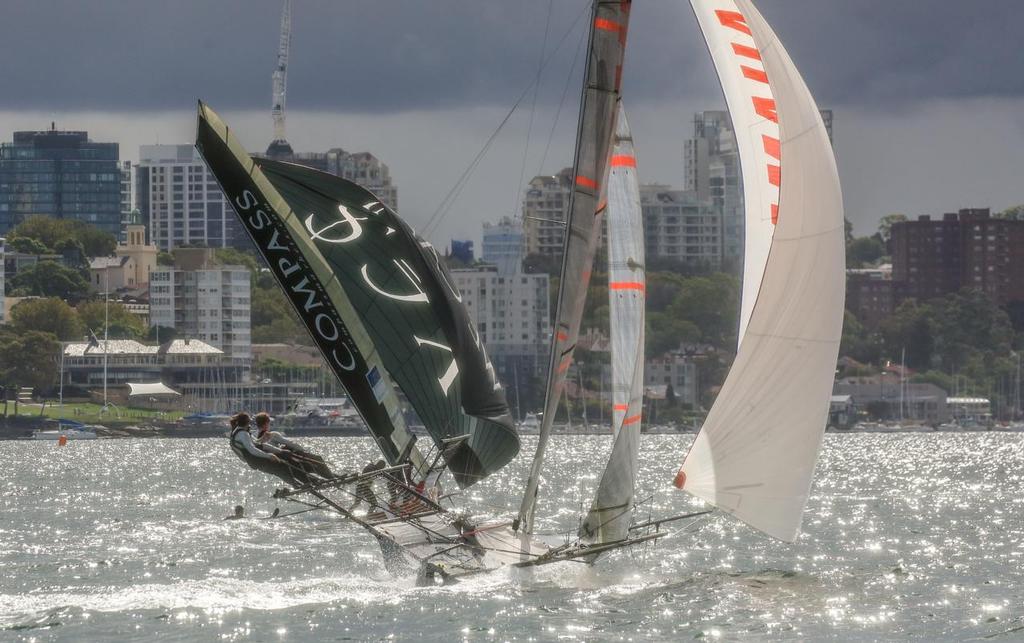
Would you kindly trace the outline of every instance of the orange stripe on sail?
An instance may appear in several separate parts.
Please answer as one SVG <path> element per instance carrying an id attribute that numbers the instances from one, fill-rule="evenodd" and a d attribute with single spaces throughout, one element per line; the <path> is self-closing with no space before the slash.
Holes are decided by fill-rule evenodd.
<path id="1" fill-rule="evenodd" d="M 638 415 L 631 416 L 624 419 L 622 423 L 623 426 L 634 424 L 641 421 L 641 414 L 636 414 Z"/>
<path id="2" fill-rule="evenodd" d="M 778 221 L 779 211 L 779 204 L 771 204 L 771 224 L 776 225 Z"/>
<path id="3" fill-rule="evenodd" d="M 577 185 L 579 185 L 593 189 L 597 189 L 597 185 L 596 181 L 587 177 L 581 175 L 577 176 L 575 180 Z"/>
<path id="4" fill-rule="evenodd" d="M 766 135 L 762 135 L 764 150 L 766 154 L 778 160 L 781 160 L 781 147 L 779 139 Z"/>
<path id="5" fill-rule="evenodd" d="M 731 43 L 732 49 L 736 55 L 760 61 L 762 59 L 760 53 L 756 48 L 736 43 Z"/>
<path id="6" fill-rule="evenodd" d="M 611 165 L 614 167 L 636 167 L 636 161 L 635 156 L 627 155 L 615 155 L 611 157 Z"/>
<path id="7" fill-rule="evenodd" d="M 614 21 L 602 18 L 596 18 L 594 24 L 595 28 L 601 30 L 619 32 L 623 27 L 618 23 Z"/>
<path id="8" fill-rule="evenodd" d="M 567 371 L 571 364 L 572 360 L 571 355 L 567 355 L 562 361 L 556 371 L 561 374 Z"/>
<path id="9" fill-rule="evenodd" d="M 616 404 L 613 406 L 613 410 L 618 411 L 624 411 L 628 410 L 628 404 Z"/>
<path id="10" fill-rule="evenodd" d="M 780 187 L 781 181 L 781 168 L 777 165 L 770 164 L 767 166 L 768 172 L 768 179 L 770 184 L 777 187 Z"/>
<path id="11" fill-rule="evenodd" d="M 557 340 L 560 341 L 566 341 L 568 340 L 568 336 L 565 332 L 559 331 L 556 335 Z"/>
<path id="12" fill-rule="evenodd" d="M 645 284 L 640 282 L 609 282 L 609 290 L 636 290 L 645 291 Z"/>
<path id="13" fill-rule="evenodd" d="M 768 83 L 768 77 L 765 71 L 756 69 L 745 65 L 741 65 L 741 69 L 744 76 L 749 79 L 764 83 Z"/>

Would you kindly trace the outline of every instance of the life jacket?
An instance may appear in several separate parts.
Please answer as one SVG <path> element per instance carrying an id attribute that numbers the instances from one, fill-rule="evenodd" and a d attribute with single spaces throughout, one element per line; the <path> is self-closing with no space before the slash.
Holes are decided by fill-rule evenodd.
<path id="1" fill-rule="evenodd" d="M 235 439 L 239 432 L 244 431 L 248 432 L 248 427 L 242 427 L 240 426 L 233 429 L 230 435 L 229 443 L 231 448 L 236 454 L 240 458 L 249 466 L 254 469 L 257 468 L 250 453 Z"/>

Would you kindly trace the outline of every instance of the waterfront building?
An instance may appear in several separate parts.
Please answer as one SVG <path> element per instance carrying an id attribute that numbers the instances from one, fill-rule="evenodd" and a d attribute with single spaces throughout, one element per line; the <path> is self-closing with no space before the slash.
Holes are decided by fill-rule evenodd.
<path id="1" fill-rule="evenodd" d="M 483 225 L 482 250 L 482 258 L 483 262 L 494 265 L 498 268 L 499 274 L 507 275 L 521 272 L 525 248 L 525 235 L 522 222 L 510 217 L 502 217 L 496 225 L 486 221 Z"/>
<path id="2" fill-rule="evenodd" d="M 179 248 L 175 254 L 175 266 L 159 266 L 150 274 L 150 325 L 174 328 L 181 335 L 197 338 L 222 350 L 230 357 L 244 361 L 248 365 L 251 360 L 251 271 L 242 265 L 217 265 L 212 248 Z"/>
<path id="3" fill-rule="evenodd" d="M 160 250 L 168 252 L 177 247 L 184 246 L 226 247 L 249 248 L 251 243 L 220 188 L 193 145 L 146 145 L 140 147 L 140 159 L 136 169 L 136 199 L 142 218 L 148 225 L 150 242 Z"/>
<path id="4" fill-rule="evenodd" d="M 699 404 L 698 368 L 697 363 L 692 357 L 680 351 L 674 351 L 662 356 L 646 360 L 644 371 L 644 386 L 666 386 L 666 392 L 670 388 L 677 403 L 697 408 Z"/>
<path id="5" fill-rule="evenodd" d="M 722 265 L 722 249 L 723 221 L 719 210 L 706 201 L 701 202 L 695 192 L 675 190 L 665 185 L 650 184 L 641 186 L 640 191 L 645 243 L 646 260 L 649 262 L 660 259 L 695 265 L 705 266 L 716 269 Z"/>
<path id="6" fill-rule="evenodd" d="M 45 215 L 50 217 L 83 221 L 116 236 L 121 232 L 121 174 L 118 143 L 92 142 L 85 131 L 62 131 L 52 128 L 46 131 L 22 131 L 14 133 L 12 142 L 0 144 L 0 234 L 4 234 L 31 215 Z"/>
<path id="7" fill-rule="evenodd" d="M 880 322 L 890 316 L 894 309 L 893 284 L 892 278 L 893 272 L 892 264 L 884 264 L 874 268 L 852 269 L 847 270 L 846 308 L 854 314 L 861 323 L 870 328 L 876 328 Z"/>
<path id="8" fill-rule="evenodd" d="M 949 421 L 950 417 L 946 391 L 931 383 L 916 383 L 903 381 L 898 374 L 885 374 L 873 376 L 844 378 L 836 380 L 833 389 L 833 396 L 850 396 L 850 402 L 856 414 L 866 415 L 885 420 L 912 420 L 933 425 L 941 424 Z"/>
<path id="9" fill-rule="evenodd" d="M 125 228 L 125 241 L 118 244 L 113 257 L 98 257 L 90 260 L 90 285 L 95 292 L 113 292 L 124 289 L 135 289 L 149 285 L 151 272 L 157 268 L 158 250 L 155 245 L 145 244 L 145 228 L 136 211 Z"/>
<path id="10" fill-rule="evenodd" d="M 1014 311 L 1024 307 L 1024 227 L 1024 221 L 991 218 L 989 208 L 972 208 L 944 214 L 942 218 L 933 220 L 929 215 L 921 215 L 917 220 L 894 223 L 890 243 L 893 259 L 893 282 L 896 300 L 911 298 L 922 300 L 939 297 L 968 287 L 983 292 L 998 304 Z"/>
<path id="11" fill-rule="evenodd" d="M 541 374 L 547 367 L 550 337 L 549 280 L 548 274 L 501 274 L 496 266 L 485 265 L 476 268 L 451 270 L 452 277 L 461 294 L 468 313 L 476 328 L 500 379 L 507 389 L 514 388 L 517 376 L 523 383 L 528 378 Z"/>

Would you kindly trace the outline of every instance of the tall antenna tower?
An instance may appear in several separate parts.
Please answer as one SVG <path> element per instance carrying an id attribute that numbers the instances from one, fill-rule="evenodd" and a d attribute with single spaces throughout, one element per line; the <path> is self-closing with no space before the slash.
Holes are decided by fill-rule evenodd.
<path id="1" fill-rule="evenodd" d="M 274 137 L 266 152 L 267 156 L 273 158 L 287 158 L 293 156 L 293 151 L 285 136 L 285 107 L 286 101 L 287 67 L 290 47 L 291 33 L 291 0 L 285 0 L 281 16 L 281 25 L 279 47 L 276 66 L 272 76 L 273 91 L 272 114 L 274 125 Z"/>

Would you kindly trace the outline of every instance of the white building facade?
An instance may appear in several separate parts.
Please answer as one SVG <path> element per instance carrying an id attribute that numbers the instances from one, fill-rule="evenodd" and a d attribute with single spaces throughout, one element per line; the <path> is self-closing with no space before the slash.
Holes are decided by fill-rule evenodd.
<path id="1" fill-rule="evenodd" d="M 164 252 L 184 245 L 214 247 L 248 247 L 251 243 L 226 200 L 216 180 L 192 145 L 151 145 L 140 147 L 140 160 L 136 168 L 136 197 L 138 209 L 149 228 L 151 242 Z"/>
<path id="2" fill-rule="evenodd" d="M 517 376 L 524 379 L 546 369 L 550 339 L 549 278 L 547 274 L 500 274 L 496 266 L 484 266 L 473 269 L 458 269 L 450 271 L 456 286 L 461 293 L 468 312 L 478 331 L 488 354 L 506 387 L 512 387 Z"/>
<path id="3" fill-rule="evenodd" d="M 222 350 L 231 358 L 251 361 L 251 272 L 243 266 L 211 265 L 208 261 L 197 267 L 178 265 L 171 267 L 161 266 L 150 274 L 150 325 L 174 328 L 179 335 L 198 339 Z"/>
<path id="4" fill-rule="evenodd" d="M 723 225 L 721 211 L 706 201 L 701 201 L 695 192 L 675 190 L 668 186 L 652 184 L 641 186 L 640 190 L 646 254 L 647 261 L 661 259 L 719 269 L 722 263 L 722 245 Z"/>

